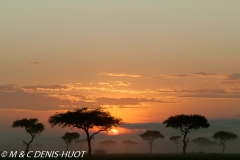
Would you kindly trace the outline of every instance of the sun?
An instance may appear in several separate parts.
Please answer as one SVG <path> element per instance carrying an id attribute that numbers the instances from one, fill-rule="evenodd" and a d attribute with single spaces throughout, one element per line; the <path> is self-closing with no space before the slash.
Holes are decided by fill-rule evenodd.
<path id="1" fill-rule="evenodd" d="M 118 135 L 118 130 L 114 129 L 110 129 L 108 132 L 109 135 Z"/>

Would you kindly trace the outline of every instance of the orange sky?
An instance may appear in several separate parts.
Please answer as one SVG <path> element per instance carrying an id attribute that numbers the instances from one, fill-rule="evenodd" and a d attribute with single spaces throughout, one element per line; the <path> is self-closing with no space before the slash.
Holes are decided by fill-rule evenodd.
<path id="1" fill-rule="evenodd" d="M 202 114 L 209 119 L 226 118 L 239 118 L 240 114 L 240 44 L 240 18 L 240 1 L 191 1 L 133 1 L 103 1 L 99 2 L 79 1 L 63 1 L 59 2 L 53 1 L 0 1 L 0 76 L 0 117 L 7 120 L 9 124 L 15 119 L 27 117 L 36 117 L 47 124 L 47 118 L 58 111 L 64 111 L 82 107 L 88 107 L 92 108 L 101 107 L 111 112 L 114 116 L 121 117 L 126 122 L 132 123 L 149 122 L 161 122 L 168 117 L 177 114 Z"/>

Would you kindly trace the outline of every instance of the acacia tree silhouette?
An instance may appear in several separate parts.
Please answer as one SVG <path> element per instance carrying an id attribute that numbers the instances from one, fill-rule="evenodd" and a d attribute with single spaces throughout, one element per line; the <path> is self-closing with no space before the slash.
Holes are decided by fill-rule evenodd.
<path id="1" fill-rule="evenodd" d="M 237 135 L 231 132 L 225 131 L 218 131 L 220 132 L 216 132 L 213 136 L 214 139 L 220 140 L 220 145 L 221 145 L 223 146 L 222 151 L 223 154 L 224 152 L 226 147 L 225 145 L 226 141 L 233 140 L 237 139 L 238 137 Z"/>
<path id="2" fill-rule="evenodd" d="M 207 138 L 202 137 L 198 137 L 198 138 L 192 140 L 192 143 L 194 143 L 199 146 L 200 150 L 200 153 L 202 151 L 202 147 L 205 146 L 211 146 L 217 143 L 214 143 L 216 142 L 211 141 Z"/>
<path id="3" fill-rule="evenodd" d="M 105 141 L 101 141 L 99 144 L 104 147 L 104 148 L 109 150 L 110 149 L 113 147 L 110 148 L 110 146 L 113 146 L 117 144 L 116 141 L 110 140 L 103 140 Z"/>
<path id="4" fill-rule="evenodd" d="M 182 137 L 180 136 L 171 136 L 170 139 L 170 141 L 173 141 L 176 147 L 176 150 L 178 154 L 178 140 Z"/>
<path id="5" fill-rule="evenodd" d="M 189 136 L 187 139 L 187 134 L 192 130 L 196 130 L 202 128 L 207 128 L 210 126 L 207 120 L 204 116 L 198 115 L 187 115 L 181 114 L 183 115 L 178 115 L 169 117 L 167 120 L 163 121 L 163 124 L 165 124 L 167 128 L 168 127 L 174 128 L 176 129 L 180 129 L 181 132 L 183 136 L 183 154 L 186 155 L 186 148 L 189 142 Z"/>
<path id="6" fill-rule="evenodd" d="M 68 127 L 82 129 L 85 131 L 87 138 L 86 138 L 88 142 L 88 154 L 90 157 L 91 153 L 91 141 L 94 137 L 97 134 L 103 131 L 108 131 L 113 127 L 117 126 L 123 123 L 123 120 L 119 118 L 113 117 L 110 113 L 99 108 L 95 109 L 81 108 L 83 109 L 76 109 L 73 111 L 68 111 L 65 113 L 57 113 L 49 118 L 48 122 L 50 123 L 51 127 L 58 126 L 63 127 L 61 128 Z M 99 129 L 95 132 L 91 134 L 90 135 L 89 130 L 93 128 L 94 127 L 98 128 Z"/>
<path id="7" fill-rule="evenodd" d="M 150 148 L 150 153 L 152 153 L 153 144 L 154 140 L 159 138 L 163 138 L 165 137 L 161 134 L 162 133 L 158 131 L 154 131 L 148 130 L 142 134 L 138 135 L 144 140 L 147 140 L 149 144 Z"/>
<path id="8" fill-rule="evenodd" d="M 66 145 L 67 143 L 67 152 L 69 149 L 69 144 L 71 148 L 72 141 L 79 138 L 80 136 L 80 134 L 76 132 L 71 132 L 73 133 L 66 132 L 64 136 L 60 138 L 62 138 L 64 141 Z"/>
<path id="9" fill-rule="evenodd" d="M 22 118 L 24 119 L 17 120 L 13 122 L 12 127 L 13 128 L 22 127 L 20 128 L 25 128 L 25 131 L 31 135 L 31 140 L 28 142 L 23 141 L 23 142 L 26 146 L 26 148 L 25 152 L 28 153 L 30 144 L 34 141 L 33 140 L 36 136 L 36 135 L 41 133 L 44 129 L 44 125 L 42 123 L 38 123 L 38 119 L 36 118 L 32 118 L 26 119 L 28 118 Z"/>
<path id="10" fill-rule="evenodd" d="M 127 152 L 133 144 L 134 145 L 139 144 L 137 142 L 129 140 L 123 140 L 122 142 L 126 147 Z"/>

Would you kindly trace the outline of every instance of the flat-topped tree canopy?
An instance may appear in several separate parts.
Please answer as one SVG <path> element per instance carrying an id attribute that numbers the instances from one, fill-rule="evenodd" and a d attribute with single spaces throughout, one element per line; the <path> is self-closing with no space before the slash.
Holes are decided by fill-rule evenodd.
<path id="1" fill-rule="evenodd" d="M 32 118 L 26 119 L 28 118 L 22 118 L 24 119 L 17 120 L 13 122 L 12 127 L 15 128 L 19 127 L 24 128 L 25 128 L 26 132 L 30 133 L 34 138 L 37 135 L 35 134 L 40 134 L 44 129 L 44 127 L 42 123 L 38 123 L 38 119 L 36 118 Z"/>
<path id="2" fill-rule="evenodd" d="M 72 141 L 79 138 L 80 136 L 80 134 L 76 132 L 71 132 L 73 133 L 66 132 L 63 137 L 61 137 L 64 141 L 66 145 L 67 143 L 67 152 L 68 150 L 68 146 L 71 145 Z"/>
<path id="3" fill-rule="evenodd" d="M 153 143 L 155 139 L 164 138 L 164 136 L 160 133 L 162 132 L 157 131 L 153 130 L 155 131 L 149 130 L 147 130 L 147 131 L 139 135 L 143 140 L 147 140 L 149 144 L 150 148 L 150 153 L 152 153 Z"/>
<path id="4" fill-rule="evenodd" d="M 163 124 L 166 124 L 166 127 L 170 127 L 173 128 L 178 129 L 180 128 L 181 130 L 192 129 L 196 130 L 202 128 L 208 128 L 209 126 L 208 120 L 203 116 L 194 114 L 195 115 L 186 115 L 182 114 L 180 115 L 172 116 L 168 118 L 168 119 L 163 122 Z"/>
<path id="5" fill-rule="evenodd" d="M 148 130 L 142 134 L 138 135 L 144 140 L 152 140 L 160 138 L 164 138 L 164 136 L 160 133 L 162 132 L 156 131 Z"/>
<path id="6" fill-rule="evenodd" d="M 78 139 L 80 136 L 80 134 L 76 132 L 71 132 L 73 133 L 66 132 L 63 137 L 61 137 L 65 142 L 67 144 L 73 143 L 71 142 L 75 139 Z"/>
<path id="7" fill-rule="evenodd" d="M 99 108 L 95 109 L 81 108 L 83 109 L 76 109 L 72 111 L 68 111 L 65 113 L 57 113 L 49 118 L 49 120 L 48 120 L 52 127 L 56 126 L 65 127 L 77 128 L 85 130 L 88 129 L 92 129 L 94 126 L 106 131 L 110 129 L 123 123 L 122 119 L 113 117 L 109 112 L 103 111 L 103 110 Z"/>
<path id="8" fill-rule="evenodd" d="M 226 147 L 225 145 L 226 141 L 234 140 L 238 138 L 237 134 L 227 131 L 218 131 L 220 132 L 216 132 L 213 136 L 214 139 L 220 140 L 220 145 L 221 145 L 223 146 L 222 151 L 223 154 L 224 152 Z"/>
<path id="9" fill-rule="evenodd" d="M 123 121 L 121 118 L 117 118 L 113 116 L 108 112 L 100 108 L 92 109 L 86 108 L 82 108 L 80 109 L 76 109 L 72 111 L 68 111 L 64 113 L 57 113 L 49 118 L 48 122 L 49 122 L 52 127 L 56 126 L 65 127 L 75 128 L 82 129 L 84 130 L 87 136 L 88 146 L 88 154 L 91 155 L 91 139 L 93 139 L 95 135 L 102 131 L 108 131 L 114 127 L 115 127 L 123 123 Z M 99 129 L 98 130 L 90 135 L 89 130 L 93 128 L 93 127 L 97 127 Z"/>
<path id="10" fill-rule="evenodd" d="M 165 124 L 166 127 L 172 127 L 170 128 L 180 129 L 181 133 L 183 136 L 183 152 L 184 156 L 186 153 L 186 149 L 188 142 L 189 144 L 189 139 L 187 136 L 188 133 L 192 130 L 197 130 L 201 128 L 207 128 L 211 125 L 207 122 L 209 121 L 203 116 L 195 114 L 191 115 L 187 115 L 181 114 L 182 115 L 171 116 L 162 123 Z"/>
<path id="11" fill-rule="evenodd" d="M 181 138 L 181 136 L 172 136 L 168 139 L 171 141 L 179 141 L 177 140 Z"/>
<path id="12" fill-rule="evenodd" d="M 199 145 L 206 145 L 210 144 L 210 140 L 207 138 L 203 137 L 199 137 L 194 139 L 193 138 L 192 142 Z"/>
<path id="13" fill-rule="evenodd" d="M 231 132 L 227 131 L 220 131 L 216 133 L 213 135 L 214 140 L 215 139 L 219 139 L 223 141 L 227 141 L 237 139 L 238 136 L 235 134 Z"/>
<path id="14" fill-rule="evenodd" d="M 26 154 L 29 150 L 29 148 L 30 144 L 34 141 L 32 140 L 37 136 L 35 135 L 42 133 L 44 129 L 44 125 L 41 123 L 39 123 L 37 118 L 22 118 L 24 119 L 20 119 L 13 122 L 12 127 L 15 128 L 19 127 L 21 128 L 25 128 L 25 131 L 31 135 L 31 140 L 28 142 L 23 141 L 24 144 L 26 144 Z"/>

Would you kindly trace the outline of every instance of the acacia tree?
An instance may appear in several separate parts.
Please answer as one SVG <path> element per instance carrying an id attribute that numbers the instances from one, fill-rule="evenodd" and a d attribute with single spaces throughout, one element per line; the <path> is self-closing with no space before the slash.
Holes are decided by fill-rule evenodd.
<path id="1" fill-rule="evenodd" d="M 178 154 L 178 140 L 182 137 L 180 136 L 171 136 L 170 139 L 170 141 L 173 141 L 176 147 L 176 150 Z"/>
<path id="2" fill-rule="evenodd" d="M 38 123 L 38 119 L 36 118 L 32 118 L 26 119 L 28 118 L 22 118 L 24 119 L 17 120 L 13 122 L 12 127 L 13 128 L 22 127 L 20 128 L 25 128 L 25 131 L 31 135 L 31 140 L 28 142 L 23 141 L 23 142 L 26 146 L 26 154 L 29 150 L 29 148 L 30 144 L 34 141 L 33 140 L 36 136 L 36 135 L 41 133 L 44 129 L 44 125 L 42 123 Z"/>
<path id="3" fill-rule="evenodd" d="M 82 129 L 85 131 L 87 138 L 86 137 L 88 144 L 88 154 L 90 157 L 91 153 L 91 141 L 94 137 L 97 134 L 103 131 L 108 131 L 113 127 L 115 127 L 123 123 L 123 120 L 119 118 L 113 117 L 110 113 L 99 108 L 95 109 L 81 108 L 83 109 L 76 109 L 72 111 L 68 111 L 64 113 L 57 113 L 49 118 L 48 122 L 50 123 L 51 127 L 58 126 L 63 127 L 61 128 L 68 127 Z M 96 132 L 90 133 L 90 129 L 92 129 L 95 127 L 99 129 Z"/>
<path id="4" fill-rule="evenodd" d="M 101 141 L 99 144 L 105 148 L 107 148 L 109 151 L 109 147 L 112 146 L 116 145 L 117 144 L 116 141 L 110 140 L 103 140 L 105 141 Z"/>
<path id="5" fill-rule="evenodd" d="M 230 140 L 234 140 L 238 138 L 239 137 L 235 134 L 231 132 L 225 131 L 218 131 L 220 132 L 216 132 L 213 136 L 214 139 L 220 140 L 220 145 L 221 145 L 223 146 L 222 151 L 223 154 L 225 150 L 226 145 L 225 147 L 225 142 Z"/>
<path id="6" fill-rule="evenodd" d="M 122 142 L 126 147 L 127 152 L 132 145 L 136 145 L 137 143 L 137 142 L 129 140 L 123 140 Z"/>
<path id="7" fill-rule="evenodd" d="M 150 153 L 152 153 L 153 144 L 154 140 L 159 138 L 163 138 L 165 137 L 161 134 L 162 133 L 158 131 L 154 131 L 148 130 L 142 134 L 138 135 L 144 140 L 147 140 L 149 144 L 150 148 Z"/>
<path id="8" fill-rule="evenodd" d="M 73 140 L 78 139 L 80 136 L 80 134 L 76 132 L 71 132 L 73 133 L 66 132 L 64 136 L 60 138 L 62 138 L 64 141 L 66 145 L 67 143 L 67 152 L 69 149 L 69 144 L 71 146 Z"/>
<path id="9" fill-rule="evenodd" d="M 187 134 L 192 130 L 196 130 L 202 128 L 207 128 L 210 126 L 207 120 L 204 116 L 198 115 L 186 115 L 182 114 L 180 115 L 172 116 L 167 119 L 168 120 L 163 121 L 163 125 L 164 123 L 166 127 L 172 127 L 170 128 L 180 129 L 181 133 L 183 136 L 183 154 L 186 155 L 186 148 L 189 142 L 189 137 L 187 137 Z"/>
<path id="10" fill-rule="evenodd" d="M 211 141 L 207 138 L 202 137 L 198 137 L 198 138 L 192 140 L 192 143 L 194 143 L 199 146 L 200 150 L 200 153 L 202 151 L 202 147 L 205 146 L 209 146 L 213 145 L 213 142 Z"/>

